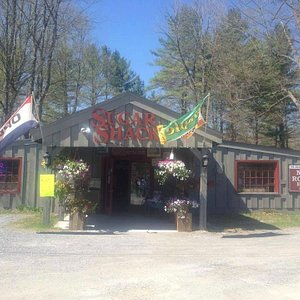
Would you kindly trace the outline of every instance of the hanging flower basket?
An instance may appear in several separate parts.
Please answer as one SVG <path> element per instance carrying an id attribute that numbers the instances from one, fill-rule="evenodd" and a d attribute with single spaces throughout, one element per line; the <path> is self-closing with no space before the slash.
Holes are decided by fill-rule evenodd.
<path id="1" fill-rule="evenodd" d="M 184 181 L 188 179 L 191 173 L 192 172 L 188 169 L 187 169 L 184 162 L 179 160 L 161 160 L 163 161 L 159 161 L 157 167 L 158 167 L 155 171 L 155 176 L 159 184 L 160 185 L 164 185 L 169 177 L 177 180 L 180 181 Z"/>

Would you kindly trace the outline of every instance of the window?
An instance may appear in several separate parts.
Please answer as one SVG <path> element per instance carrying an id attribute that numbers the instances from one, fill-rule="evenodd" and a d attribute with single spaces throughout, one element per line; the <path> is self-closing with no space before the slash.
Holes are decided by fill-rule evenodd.
<path id="1" fill-rule="evenodd" d="M 278 161 L 236 161 L 236 170 L 235 187 L 237 192 L 244 193 L 250 192 L 251 193 L 274 193 L 279 192 L 279 180 Z"/>
<path id="2" fill-rule="evenodd" d="M 21 174 L 21 158 L 5 158 L 0 159 L 0 193 L 15 193 L 20 192 Z"/>

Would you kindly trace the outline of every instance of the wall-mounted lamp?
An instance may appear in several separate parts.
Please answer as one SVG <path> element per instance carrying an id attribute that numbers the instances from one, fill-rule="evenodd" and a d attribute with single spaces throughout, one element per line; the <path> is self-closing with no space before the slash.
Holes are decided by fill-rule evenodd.
<path id="1" fill-rule="evenodd" d="M 51 164 L 51 157 L 49 153 L 47 151 L 43 156 L 43 158 L 45 162 L 46 167 L 49 167 Z"/>
<path id="2" fill-rule="evenodd" d="M 207 168 L 209 160 L 209 158 L 207 154 L 204 154 L 202 157 L 202 166 L 203 168 Z"/>
<path id="3" fill-rule="evenodd" d="M 89 134 L 91 131 L 90 127 L 82 127 L 81 130 L 82 133 Z"/>

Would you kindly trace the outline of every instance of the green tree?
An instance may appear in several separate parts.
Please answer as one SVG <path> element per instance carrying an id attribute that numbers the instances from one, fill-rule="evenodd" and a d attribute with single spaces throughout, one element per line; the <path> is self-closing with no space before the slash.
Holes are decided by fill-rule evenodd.
<path id="1" fill-rule="evenodd" d="M 77 12 L 71 13 L 76 21 L 74 24 L 64 24 L 65 32 L 66 33 L 61 35 L 57 43 L 53 56 L 54 57 L 51 74 L 51 80 L 49 89 L 46 98 L 43 115 L 45 121 L 52 121 L 58 118 L 75 112 L 81 107 L 86 106 L 84 88 L 88 80 L 86 56 L 87 49 L 91 48 L 91 45 L 87 37 L 89 30 L 89 23 L 85 16 L 78 16 Z"/>
<path id="2" fill-rule="evenodd" d="M 239 10 L 235 9 L 231 9 L 220 21 L 217 26 L 214 35 L 215 45 L 214 58 L 212 62 L 213 66 L 210 78 L 210 84 L 212 92 L 215 96 L 212 102 L 212 109 L 215 115 L 218 119 L 214 127 L 222 132 L 228 138 L 232 140 L 237 140 L 240 136 L 244 136 L 245 131 L 244 124 L 239 121 L 245 115 L 244 108 L 241 104 L 241 99 L 246 98 L 245 88 L 247 73 L 247 68 L 245 68 L 245 61 L 248 59 L 246 50 L 248 41 L 248 37 L 247 33 L 248 25 L 243 19 Z"/>
<path id="3" fill-rule="evenodd" d="M 3 122 L 10 117 L 18 104 L 18 97 L 22 91 L 29 77 L 28 69 L 28 65 L 31 55 L 29 44 L 30 38 L 30 25 L 24 12 L 26 8 L 26 1 L 8 0 L 1 0 L 0 3 L 0 66 L 0 106 L 2 113 L 2 120 Z"/>
<path id="4" fill-rule="evenodd" d="M 110 60 L 110 69 L 111 67 L 109 83 L 111 87 L 112 96 L 128 91 L 133 91 L 138 92 L 142 95 L 144 92 L 143 83 L 137 74 L 130 69 L 130 63 L 124 58 L 120 55 L 119 51 L 115 50 L 111 55 Z"/>
<path id="5" fill-rule="evenodd" d="M 164 92 L 163 97 L 172 99 L 179 104 L 181 112 L 185 113 L 189 107 L 195 105 L 209 90 L 208 84 L 213 52 L 210 22 L 204 18 L 202 10 L 198 7 L 183 4 L 173 10 L 172 14 L 168 14 L 166 18 L 167 29 L 163 33 L 159 40 L 161 47 L 153 52 L 155 58 L 154 65 L 159 66 L 160 70 L 152 80 L 152 87 L 158 89 L 163 89 Z"/>
<path id="6" fill-rule="evenodd" d="M 203 10 L 197 10 L 198 6 L 185 4 L 179 6 L 166 18 L 167 28 L 160 40 L 161 48 L 153 52 L 156 58 L 154 63 L 161 68 L 152 81 L 154 87 L 162 90 L 162 96 L 175 101 L 183 113 L 193 101 L 209 91 L 211 93 L 212 103 L 208 123 L 214 128 L 220 130 L 226 139 L 237 141 L 272 144 L 276 146 L 287 147 L 288 143 L 291 119 L 294 108 L 291 101 L 286 101 L 287 91 L 291 89 L 295 78 L 294 66 L 289 60 L 292 50 L 289 44 L 289 40 L 286 36 L 286 29 L 280 30 L 274 26 L 272 35 L 258 36 L 254 34 L 252 25 L 239 8 L 231 9 L 215 22 L 215 27 L 209 27 L 209 19 L 203 17 Z"/>
<path id="7" fill-rule="evenodd" d="M 252 0 L 252 1 L 241 0 L 238 4 L 244 15 L 252 24 L 252 34 L 261 38 L 266 36 L 271 39 L 274 38 L 274 28 L 281 27 L 282 33 L 285 37 L 286 46 L 290 47 L 288 53 L 277 53 L 290 61 L 290 67 L 299 73 L 300 67 L 300 2 L 297 0 L 290 0 L 270 1 L 266 0 L 256 1 Z M 293 80 L 289 86 L 282 87 L 284 92 L 295 104 L 298 110 L 300 110 L 300 93 L 298 92 L 299 82 L 298 77 L 294 76 Z"/>
<path id="8" fill-rule="evenodd" d="M 272 68 L 265 76 L 269 75 L 269 80 L 272 84 L 270 90 L 272 91 L 267 102 L 270 108 L 270 112 L 265 119 L 265 125 L 266 135 L 269 135 L 274 141 L 275 146 L 278 146 L 284 148 L 289 146 L 290 133 L 294 130 L 293 118 L 291 117 L 297 108 L 295 104 L 285 91 L 292 89 L 297 75 L 296 71 L 297 67 L 295 63 L 289 59 L 292 51 L 285 31 L 280 24 L 277 24 L 266 38 L 267 48 Z"/>

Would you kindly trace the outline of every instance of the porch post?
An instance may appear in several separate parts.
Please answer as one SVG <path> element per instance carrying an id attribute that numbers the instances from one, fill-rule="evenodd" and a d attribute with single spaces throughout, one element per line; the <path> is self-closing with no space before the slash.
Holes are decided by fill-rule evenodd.
<path id="1" fill-rule="evenodd" d="M 207 222 L 207 166 L 202 166 L 207 164 L 208 160 L 206 158 L 206 164 L 204 164 L 204 160 L 203 159 L 204 155 L 208 155 L 210 151 L 206 148 L 204 148 L 200 150 L 196 149 L 191 149 L 192 152 L 199 161 L 200 165 L 200 173 L 199 186 L 200 184 L 199 191 L 199 222 L 199 229 L 202 230 L 206 230 Z"/>
<path id="2" fill-rule="evenodd" d="M 201 159 L 200 166 L 200 182 L 199 195 L 200 199 L 199 224 L 199 229 L 202 230 L 206 230 L 207 222 L 207 168 L 203 166 L 202 161 Z M 205 151 L 207 150 L 203 149 L 202 150 L 202 156 L 206 153 Z"/>

